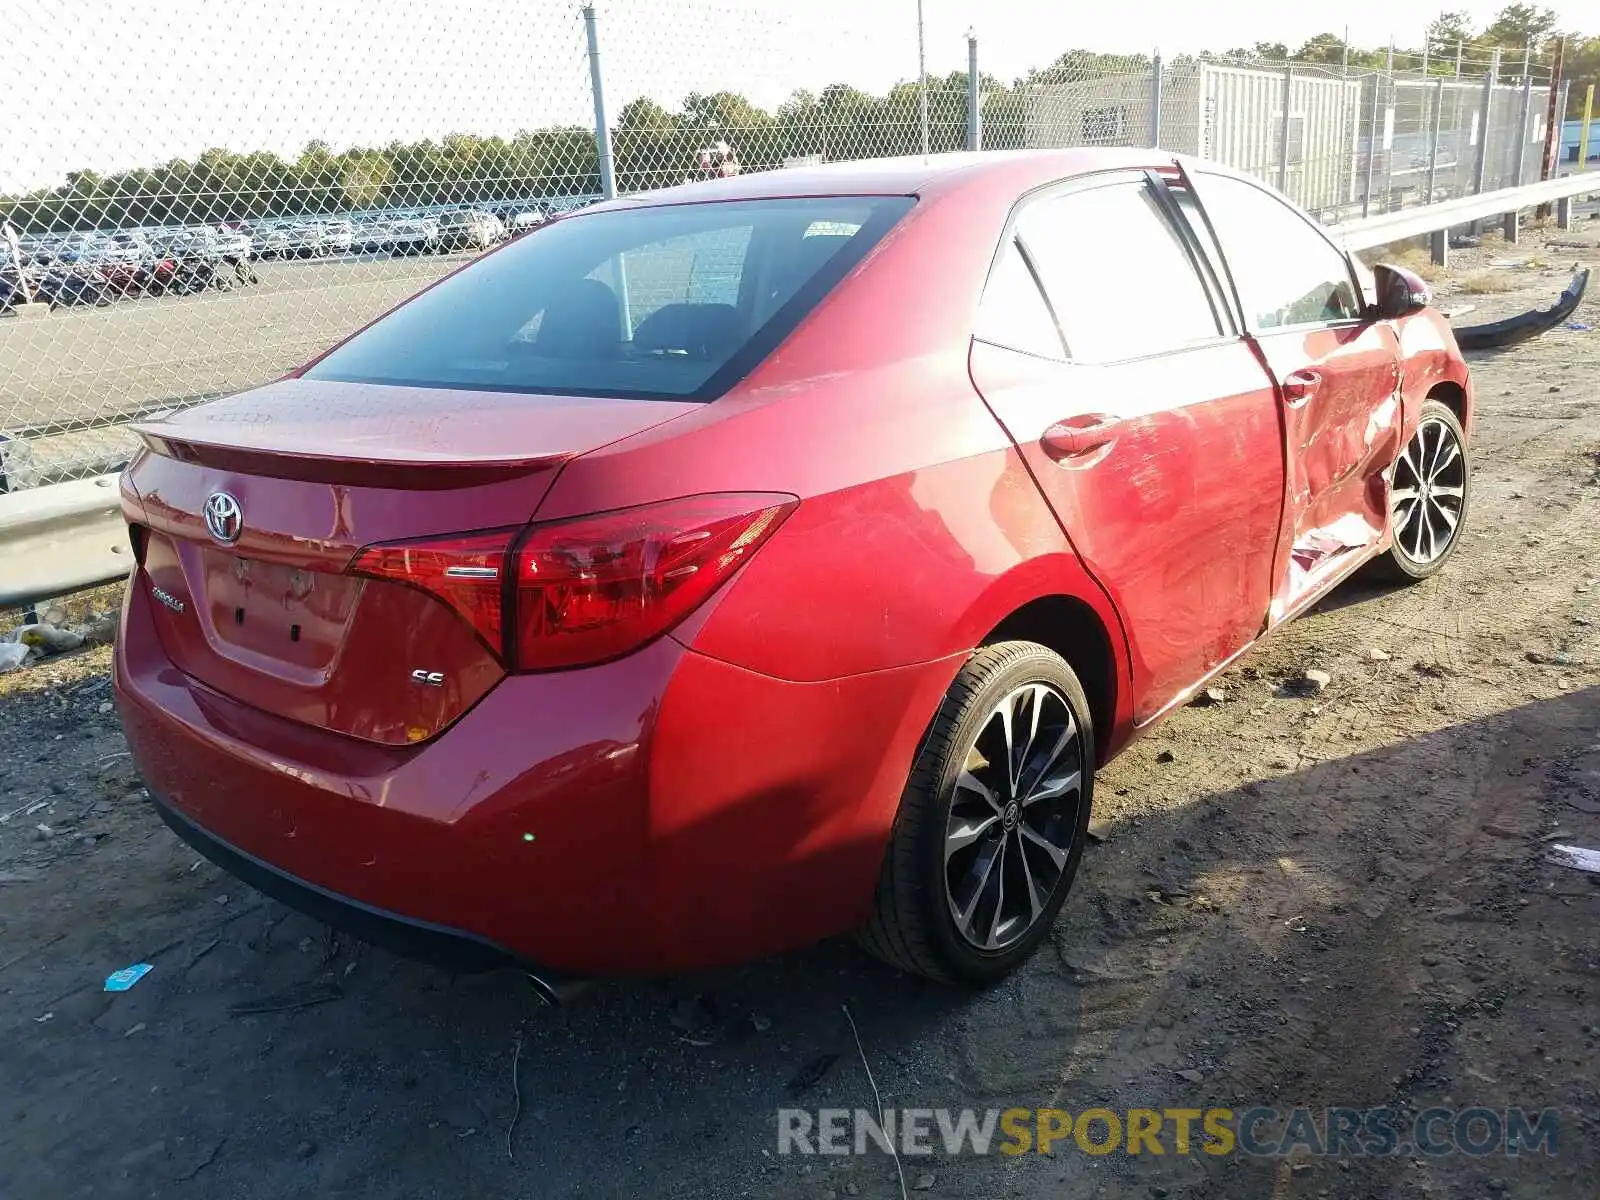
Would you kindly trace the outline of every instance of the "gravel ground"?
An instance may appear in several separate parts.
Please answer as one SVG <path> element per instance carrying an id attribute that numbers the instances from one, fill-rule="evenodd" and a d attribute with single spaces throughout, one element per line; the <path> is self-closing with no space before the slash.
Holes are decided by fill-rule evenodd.
<path id="1" fill-rule="evenodd" d="M 1443 576 L 1405 592 L 1345 587 L 1219 681 L 1223 701 L 1182 711 L 1104 771 L 1094 845 L 1050 943 L 1017 978 L 978 996 L 895 976 L 842 943 L 702 977 L 599 984 L 559 1010 L 544 1009 L 514 973 L 456 978 L 364 948 L 266 900 L 192 855 L 157 822 L 141 795 L 109 702 L 106 647 L 55 658 L 0 680 L 0 1197 L 671 1196 L 899 1197 L 895 1165 L 883 1155 L 798 1159 L 776 1155 L 777 1107 L 873 1107 L 863 1053 L 886 1105 L 1249 1108 L 1255 1104 L 1558 1109 L 1557 1154 L 1269 1160 L 1191 1154 L 1086 1156 L 1066 1141 L 1053 1154 L 907 1160 L 907 1182 L 933 1196 L 1262 1197 L 1593 1197 L 1600 1172 L 1600 879 L 1547 861 L 1552 840 L 1600 845 L 1600 330 L 1558 330 L 1515 350 L 1478 356 L 1477 488 L 1467 543 Z M 1600 265 L 1600 249 L 1546 246 L 1553 233 L 1460 254 L 1440 300 L 1480 305 L 1472 321 L 1550 301 L 1575 257 Z M 108 971 L 143 960 L 155 970 L 123 995 L 100 990 Z M 1512 290 L 1462 297 L 1459 281 L 1495 271 Z M 1333 677 L 1311 697 L 1285 686 L 1313 666 Z M 1578 317 L 1600 328 L 1600 304 L 1590 300 Z"/>

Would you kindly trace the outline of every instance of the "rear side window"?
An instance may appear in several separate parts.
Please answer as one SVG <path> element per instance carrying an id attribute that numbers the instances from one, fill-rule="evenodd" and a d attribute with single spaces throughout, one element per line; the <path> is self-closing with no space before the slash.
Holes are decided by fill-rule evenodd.
<path id="1" fill-rule="evenodd" d="M 1038 356 L 1059 359 L 1064 357 L 1059 330 L 1035 278 L 1013 238 L 1004 245 L 985 286 L 975 336 L 983 341 Z"/>
<path id="2" fill-rule="evenodd" d="M 452 276 L 359 334 L 306 372 L 307 378 L 408 385 L 635 398 L 712 399 L 738 380 L 775 346 L 914 203 L 911 197 L 829 197 L 793 200 L 729 201 L 588 213 L 552 222 Z"/>
<path id="3" fill-rule="evenodd" d="M 1261 188 L 1229 177 L 1204 175 L 1196 186 L 1223 250 L 1248 323 L 1258 329 L 1359 319 L 1361 310 L 1347 261 L 1301 214 Z"/>
<path id="4" fill-rule="evenodd" d="M 1144 182 L 1129 182 L 1069 193 L 1029 205 L 1018 220 L 1019 236 L 1034 264 L 1057 317 L 1071 358 L 1080 361 L 1114 361 L 1167 351 L 1215 338 L 1222 332 L 1208 294 L 1175 230 L 1162 214 Z"/>

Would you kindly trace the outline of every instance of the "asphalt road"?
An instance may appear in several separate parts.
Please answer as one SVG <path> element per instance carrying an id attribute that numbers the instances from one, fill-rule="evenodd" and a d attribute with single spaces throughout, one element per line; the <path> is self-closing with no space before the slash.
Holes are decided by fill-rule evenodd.
<path id="1" fill-rule="evenodd" d="M 232 291 L 123 300 L 104 307 L 57 309 L 40 321 L 0 320 L 0 432 L 52 426 L 70 430 L 81 423 L 141 411 L 164 401 L 242 389 L 275 377 L 430 283 L 465 260 L 465 254 L 412 257 L 352 256 L 338 259 L 275 261 L 256 264 L 261 284 Z M 50 473 L 93 468 L 128 442 L 122 430 L 30 437 L 30 448 Z"/>

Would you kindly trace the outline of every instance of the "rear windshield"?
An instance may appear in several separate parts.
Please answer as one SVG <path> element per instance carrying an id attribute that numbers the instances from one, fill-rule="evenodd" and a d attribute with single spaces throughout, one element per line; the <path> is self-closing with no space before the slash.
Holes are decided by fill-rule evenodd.
<path id="1" fill-rule="evenodd" d="M 552 222 L 440 283 L 350 340 L 305 373 L 309 379 L 639 398 L 712 399 L 750 371 L 908 209 L 911 197 L 829 197 L 791 200 L 734 201 L 589 213 Z"/>

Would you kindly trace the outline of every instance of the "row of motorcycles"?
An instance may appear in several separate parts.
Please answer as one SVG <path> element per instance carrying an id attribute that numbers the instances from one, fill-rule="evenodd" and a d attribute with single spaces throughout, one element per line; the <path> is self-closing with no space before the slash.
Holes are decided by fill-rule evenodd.
<path id="1" fill-rule="evenodd" d="M 188 295 L 213 290 L 229 290 L 259 284 L 259 278 L 248 258 L 177 257 L 170 256 L 143 262 L 89 264 L 56 262 L 24 264 L 21 278 L 14 264 L 0 265 L 0 313 L 30 300 L 55 306 L 105 305 L 120 299 L 169 294 Z M 0 243 L 0 259 L 4 258 L 4 246 Z"/>

